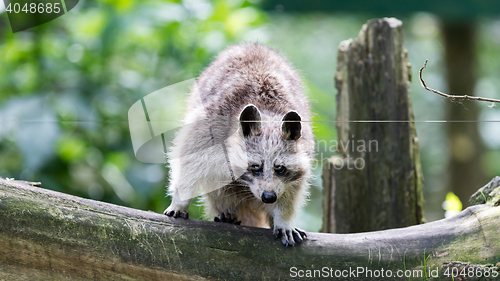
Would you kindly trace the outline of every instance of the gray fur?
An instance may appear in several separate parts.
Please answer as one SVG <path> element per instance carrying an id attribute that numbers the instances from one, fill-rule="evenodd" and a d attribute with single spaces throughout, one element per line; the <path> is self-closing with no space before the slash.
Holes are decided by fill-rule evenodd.
<path id="1" fill-rule="evenodd" d="M 230 47 L 220 53 L 214 62 L 202 73 L 192 90 L 188 103 L 188 109 L 184 121 L 186 125 L 179 132 L 168 155 L 171 170 L 169 192 L 173 197 L 172 203 L 164 213 L 171 215 L 175 212 L 186 213 L 192 196 L 197 192 L 204 193 L 203 199 L 207 217 L 212 218 L 222 213 L 230 213 L 245 225 L 261 227 L 273 226 L 274 234 L 279 234 L 284 245 L 294 245 L 294 228 L 292 220 L 295 211 L 306 200 L 314 151 L 314 143 L 309 106 L 301 85 L 301 80 L 296 71 L 281 54 L 263 45 L 255 43 L 246 43 Z M 262 203 L 261 195 L 264 191 L 276 192 L 278 200 L 271 204 Z M 263 171 L 252 172 L 252 165 L 257 165 Z M 287 167 L 281 175 L 276 171 L 280 166 Z"/>

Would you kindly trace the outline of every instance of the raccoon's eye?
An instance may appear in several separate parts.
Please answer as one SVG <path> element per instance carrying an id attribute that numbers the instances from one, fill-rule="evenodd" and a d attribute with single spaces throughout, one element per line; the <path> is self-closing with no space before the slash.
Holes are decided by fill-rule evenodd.
<path id="1" fill-rule="evenodd" d="M 260 165 L 254 164 L 256 165 L 252 165 L 251 164 L 250 169 L 254 175 L 255 174 L 258 175 L 262 173 L 262 169 Z"/>
<path id="2" fill-rule="evenodd" d="M 279 165 L 281 166 L 275 166 L 274 169 L 277 174 L 281 175 L 285 173 L 286 172 L 286 168 L 287 167 L 283 166 Z"/>

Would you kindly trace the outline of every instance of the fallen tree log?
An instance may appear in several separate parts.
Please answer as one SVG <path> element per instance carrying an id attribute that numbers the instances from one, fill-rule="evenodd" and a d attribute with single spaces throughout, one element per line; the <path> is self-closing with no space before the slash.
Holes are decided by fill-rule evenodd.
<path id="1" fill-rule="evenodd" d="M 415 280 L 419 271 L 424 278 L 427 274 L 439 273 L 437 280 L 452 280 L 443 274 L 454 268 L 472 268 L 478 272 L 498 274 L 500 253 L 500 177 L 496 177 L 490 184 L 492 188 L 484 189 L 486 203 L 470 207 L 454 217 L 425 224 L 403 228 L 354 234 L 334 234 L 308 233 L 308 238 L 303 244 L 291 249 L 284 247 L 273 239 L 270 230 L 194 220 L 175 219 L 151 212 L 133 209 L 76 197 L 32 186 L 25 182 L 0 180 L 0 280 L 62 280 L 117 279 L 140 280 L 283 280 L 296 279 L 301 276 L 332 277 L 339 280 L 384 280 L 390 272 L 394 280 L 405 279 L 404 272 L 410 272 Z"/>

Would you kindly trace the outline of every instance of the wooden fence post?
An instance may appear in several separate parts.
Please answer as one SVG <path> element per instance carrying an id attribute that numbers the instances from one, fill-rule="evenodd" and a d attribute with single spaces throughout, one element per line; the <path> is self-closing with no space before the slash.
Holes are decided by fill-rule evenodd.
<path id="1" fill-rule="evenodd" d="M 358 38 L 344 41 L 339 46 L 335 79 L 337 91 L 337 114 L 338 148 L 341 155 L 330 158 L 323 168 L 324 209 L 323 232 L 340 233 L 348 233 L 369 231 L 408 226 L 423 223 L 423 213 L 422 176 L 419 157 L 419 149 L 409 91 L 411 72 L 407 51 L 403 46 L 403 35 L 402 22 L 394 18 L 372 19 L 362 26 Z"/>

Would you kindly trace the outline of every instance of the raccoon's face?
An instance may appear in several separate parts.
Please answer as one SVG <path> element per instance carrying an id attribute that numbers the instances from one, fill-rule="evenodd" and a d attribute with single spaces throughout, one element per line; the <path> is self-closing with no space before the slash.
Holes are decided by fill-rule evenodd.
<path id="1" fill-rule="evenodd" d="M 307 163 L 307 156 L 299 151 L 297 141 L 300 137 L 301 132 L 300 117 L 295 111 L 288 112 L 282 119 L 282 124 L 280 128 L 275 122 L 261 122 L 260 111 L 253 105 L 247 105 L 240 115 L 240 121 L 241 127 L 245 140 L 248 163 L 247 171 L 238 179 L 247 185 L 255 196 L 264 203 L 271 204 L 275 202 L 280 198 L 294 192 L 301 179 L 303 179 L 306 168 L 304 164 Z"/>

